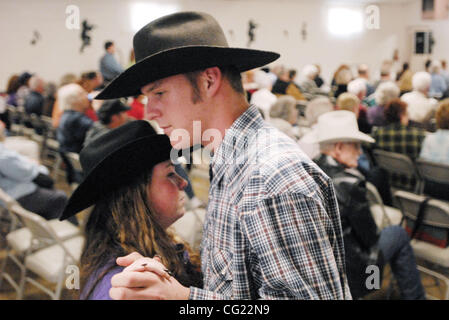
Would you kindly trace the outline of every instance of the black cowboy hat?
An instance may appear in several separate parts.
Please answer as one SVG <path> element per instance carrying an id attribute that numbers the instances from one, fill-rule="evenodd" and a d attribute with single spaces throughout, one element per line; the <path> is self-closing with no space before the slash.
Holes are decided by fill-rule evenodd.
<path id="1" fill-rule="evenodd" d="M 147 24 L 135 34 L 133 41 L 136 63 L 118 76 L 102 91 L 98 95 L 95 99 L 108 99 L 132 96 L 141 94 L 140 89 L 149 83 L 170 76 L 217 66 L 234 66 L 241 72 L 265 65 L 279 58 L 279 54 L 273 52 L 229 47 L 223 31 L 216 20 L 208 14 L 196 12 L 181 12 L 162 17 Z"/>
<path id="2" fill-rule="evenodd" d="M 119 99 L 111 99 L 113 100 L 108 100 L 102 103 L 101 107 L 97 110 L 97 115 L 100 121 L 104 123 L 109 118 L 113 115 L 118 114 L 124 111 L 128 111 L 132 109 L 131 108 L 125 104 Z"/>
<path id="3" fill-rule="evenodd" d="M 159 163 L 170 159 L 170 153 L 172 149 L 168 136 L 157 134 L 148 122 L 141 120 L 136 120 L 123 125 L 102 135 L 95 139 L 80 152 L 80 161 L 84 174 L 84 178 L 70 198 L 60 218 L 63 220 L 93 205 L 104 196 L 122 186 L 130 183 L 144 172 Z"/>

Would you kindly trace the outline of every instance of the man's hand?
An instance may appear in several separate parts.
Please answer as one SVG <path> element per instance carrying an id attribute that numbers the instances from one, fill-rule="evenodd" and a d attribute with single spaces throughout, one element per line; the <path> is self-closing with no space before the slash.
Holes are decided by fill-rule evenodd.
<path id="1" fill-rule="evenodd" d="M 124 271 L 116 275 L 115 274 L 111 280 L 112 287 L 109 292 L 110 297 L 115 300 L 187 300 L 190 294 L 190 289 L 181 285 L 173 276 L 168 280 L 159 276 L 152 272 L 146 271 L 142 272 L 132 271 Z"/>

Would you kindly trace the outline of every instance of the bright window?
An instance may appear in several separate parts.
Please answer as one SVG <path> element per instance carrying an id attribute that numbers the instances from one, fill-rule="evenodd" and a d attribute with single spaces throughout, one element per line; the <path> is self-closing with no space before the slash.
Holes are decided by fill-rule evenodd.
<path id="1" fill-rule="evenodd" d="M 361 11 L 353 9 L 341 8 L 330 8 L 328 14 L 328 32 L 336 36 L 350 36 L 350 35 L 362 32 L 363 28 L 363 15 Z"/>
<path id="2" fill-rule="evenodd" d="M 179 11 L 178 6 L 174 4 L 150 3 L 135 3 L 131 5 L 131 26 L 133 31 L 135 32 L 139 30 L 151 21 L 166 15 Z"/>

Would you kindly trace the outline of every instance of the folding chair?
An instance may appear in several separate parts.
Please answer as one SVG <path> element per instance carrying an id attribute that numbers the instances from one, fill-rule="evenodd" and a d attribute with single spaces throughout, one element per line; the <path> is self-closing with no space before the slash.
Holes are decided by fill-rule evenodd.
<path id="1" fill-rule="evenodd" d="M 17 294 L 17 299 L 21 299 L 23 295 L 23 284 L 25 280 L 25 266 L 24 261 L 26 255 L 44 247 L 55 243 L 55 241 L 48 239 L 44 242 L 37 243 L 33 239 L 33 235 L 30 229 L 26 227 L 17 228 L 18 225 L 23 224 L 22 219 L 18 212 L 26 211 L 10 196 L 0 189 L 0 200 L 8 211 L 11 217 L 11 222 L 10 232 L 6 235 L 7 245 L 6 254 L 4 259 L 0 268 L 0 287 L 3 279 L 6 279 L 10 285 L 14 288 Z M 36 214 L 29 212 L 32 215 L 37 216 L 44 221 L 57 237 L 63 240 L 71 239 L 80 235 L 80 229 L 67 221 L 60 221 L 56 219 L 47 221 Z M 8 259 L 15 263 L 20 271 L 19 281 L 15 281 L 5 270 Z"/>
<path id="2" fill-rule="evenodd" d="M 445 300 L 449 300 L 449 278 L 441 272 L 447 272 L 449 269 L 449 247 L 443 248 L 429 242 L 416 239 L 412 239 L 411 244 L 416 256 L 429 264 L 425 266 L 418 265 L 418 269 L 422 272 L 431 276 L 436 279 L 444 282 L 446 286 L 444 297 Z M 425 207 L 425 216 L 422 222 L 423 226 L 435 227 L 449 229 L 449 203 L 435 199 L 430 199 Z M 404 216 L 416 221 L 421 203 L 425 200 L 424 196 L 400 190 L 395 192 L 394 196 L 397 200 Z M 436 298 L 429 295 L 430 298 Z"/>
<path id="3" fill-rule="evenodd" d="M 399 225 L 401 221 L 402 217 L 401 211 L 396 208 L 384 205 L 381 197 L 376 187 L 370 182 L 366 182 L 367 192 L 367 198 L 370 204 L 370 209 L 377 226 L 381 230 L 386 227 L 392 225 Z"/>
<path id="4" fill-rule="evenodd" d="M 416 159 L 416 165 L 418 170 L 423 180 L 421 191 L 424 191 L 426 181 L 430 181 L 442 184 L 448 185 L 447 193 L 449 193 L 449 165 L 427 161 L 423 159 Z"/>
<path id="5" fill-rule="evenodd" d="M 414 177 L 416 180 L 415 193 L 420 193 L 422 189 L 421 185 L 422 181 L 421 177 L 413 161 L 407 156 L 403 154 L 381 150 L 376 148 L 373 152 L 373 156 L 378 166 L 386 171 L 390 174 L 392 173 L 401 174 L 411 177 Z"/>
<path id="6" fill-rule="evenodd" d="M 81 235 L 75 236 L 67 240 L 63 240 L 53 229 L 48 221 L 36 214 L 26 210 L 22 206 L 15 205 L 10 209 L 20 217 L 26 227 L 31 231 L 32 237 L 31 241 L 33 245 L 36 244 L 45 248 L 33 251 L 29 248 L 25 255 L 24 266 L 25 264 L 24 278 L 21 282 L 20 291 L 23 295 L 25 284 L 28 282 L 46 293 L 54 300 L 58 300 L 61 294 L 67 266 L 72 265 L 77 265 L 81 254 L 85 238 Z M 34 279 L 26 276 L 26 271 L 31 271 L 40 277 L 51 283 L 56 285 L 56 289 L 53 291 L 43 285 Z"/>
<path id="7" fill-rule="evenodd" d="M 55 162 L 59 160 L 59 166 L 61 161 L 59 154 L 59 143 L 56 137 L 56 129 L 52 125 L 52 118 L 45 116 L 41 116 L 41 120 L 45 128 L 44 140 L 42 144 L 41 151 L 41 158 L 44 163 L 49 166 L 55 166 Z M 52 175 L 55 176 L 56 172 L 52 172 Z"/>
<path id="8" fill-rule="evenodd" d="M 14 135 L 22 135 L 23 133 L 23 126 L 21 120 L 21 114 L 17 107 L 9 105 L 7 105 L 8 114 L 10 123 L 11 123 L 10 133 Z"/>

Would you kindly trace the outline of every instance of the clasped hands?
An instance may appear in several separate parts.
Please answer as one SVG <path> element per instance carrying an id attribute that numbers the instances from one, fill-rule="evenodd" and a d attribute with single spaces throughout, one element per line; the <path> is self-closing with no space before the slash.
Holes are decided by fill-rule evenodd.
<path id="1" fill-rule="evenodd" d="M 158 255 L 152 258 L 144 257 L 136 252 L 134 252 L 126 256 L 117 258 L 116 263 L 120 266 L 126 267 L 123 271 L 113 276 L 111 280 L 111 288 L 109 292 L 110 297 L 115 300 L 187 300 L 190 293 L 190 289 L 181 285 L 170 273 L 162 263 Z"/>

